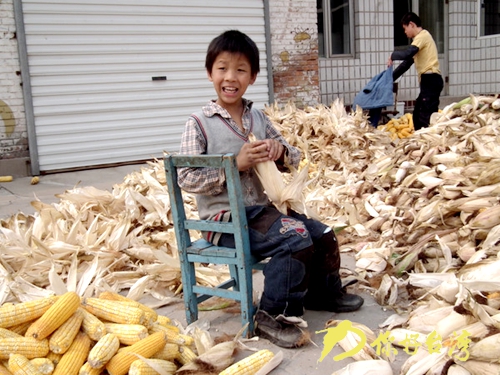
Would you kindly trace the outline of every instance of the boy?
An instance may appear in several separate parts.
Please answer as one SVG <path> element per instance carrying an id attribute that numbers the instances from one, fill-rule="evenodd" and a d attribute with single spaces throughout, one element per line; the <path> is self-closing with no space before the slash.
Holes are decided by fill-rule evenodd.
<path id="1" fill-rule="evenodd" d="M 413 39 L 412 43 L 406 50 L 398 51 L 394 51 L 388 60 L 388 65 L 391 66 L 394 60 L 403 60 L 399 66 L 393 71 L 393 81 L 397 80 L 400 76 L 408 70 L 414 62 L 418 74 L 420 86 L 420 93 L 416 101 L 413 114 L 414 129 L 418 130 L 429 125 L 431 114 L 438 111 L 439 101 L 439 97 L 444 85 L 440 70 L 436 45 L 430 33 L 426 30 L 422 28 L 420 18 L 414 12 L 409 12 L 401 19 L 401 24 L 407 37 Z"/>
<path id="2" fill-rule="evenodd" d="M 325 225 L 293 212 L 289 216 L 283 215 L 271 205 L 253 169 L 257 163 L 273 160 L 281 170 L 287 170 L 288 165 L 298 166 L 300 159 L 300 151 L 288 144 L 262 111 L 252 108 L 252 102 L 243 98 L 248 86 L 254 83 L 260 70 L 258 48 L 248 36 L 236 30 L 229 30 L 217 37 L 209 44 L 205 65 L 208 77 L 213 84 L 218 97 L 188 119 L 181 141 L 180 154 L 215 154 L 234 153 L 240 173 L 249 228 L 249 233 L 252 253 L 261 258 L 271 258 L 264 270 L 265 279 L 263 294 L 255 318 L 256 326 L 255 333 L 280 346 L 289 348 L 302 346 L 308 339 L 299 326 L 308 326 L 301 318 L 304 308 L 341 312 L 356 311 L 363 303 L 363 298 L 344 292 L 339 275 L 340 259 L 337 242 L 333 231 Z M 230 216 L 225 177 L 218 168 L 180 168 L 178 184 L 185 190 L 196 194 L 199 215 L 201 219 L 230 220 Z M 223 246 L 234 247 L 234 237 L 229 234 L 204 233 L 205 239 Z M 249 133 L 254 133 L 258 141 L 248 142 Z"/>

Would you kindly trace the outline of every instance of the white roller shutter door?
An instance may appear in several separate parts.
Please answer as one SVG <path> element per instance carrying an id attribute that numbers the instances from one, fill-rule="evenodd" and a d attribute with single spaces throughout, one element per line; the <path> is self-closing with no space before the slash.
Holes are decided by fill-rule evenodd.
<path id="1" fill-rule="evenodd" d="M 216 96 L 213 86 L 207 79 L 204 67 L 205 54 L 209 41 L 225 30 L 235 28 L 247 33 L 255 40 L 261 52 L 261 72 L 255 84 L 249 88 L 246 97 L 254 101 L 257 107 L 262 108 L 269 100 L 265 37 L 264 5 L 262 0 L 220 0 L 216 1 L 176 0 L 108 0 L 98 1 L 54 0 L 23 0 L 23 12 L 33 105 L 39 167 L 40 171 L 51 171 L 142 160 L 161 157 L 164 150 L 177 151 L 181 134 L 188 115 Z"/>

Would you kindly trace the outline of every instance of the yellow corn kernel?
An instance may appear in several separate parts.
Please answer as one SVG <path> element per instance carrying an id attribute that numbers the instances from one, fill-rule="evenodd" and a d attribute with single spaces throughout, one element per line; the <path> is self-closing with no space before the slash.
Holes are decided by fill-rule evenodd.
<path id="1" fill-rule="evenodd" d="M 23 336 L 17 333 L 5 328 L 0 328 L 0 339 L 5 338 L 16 338 L 23 337 Z"/>
<path id="2" fill-rule="evenodd" d="M 103 371 L 103 369 L 101 368 L 97 369 L 90 366 L 89 362 L 85 362 L 80 369 L 78 374 L 81 375 L 100 375 Z"/>
<path id="3" fill-rule="evenodd" d="M 41 316 L 54 304 L 55 300 L 53 297 L 50 297 L 16 304 L 6 304 L 0 307 L 0 328 L 7 328 L 30 321 L 37 319 Z"/>
<path id="4" fill-rule="evenodd" d="M 183 365 L 187 364 L 191 362 L 197 358 L 197 355 L 187 346 L 180 345 L 179 348 L 179 353 L 177 357 L 177 360 Z"/>
<path id="5" fill-rule="evenodd" d="M 219 375 L 250 375 L 254 374 L 273 358 L 274 354 L 270 351 L 266 349 L 263 349 L 241 360 L 230 366 L 226 369 L 219 373 Z"/>
<path id="6" fill-rule="evenodd" d="M 159 373 L 154 369 L 147 363 L 139 359 L 132 362 L 128 374 L 131 375 L 156 375 Z M 172 375 L 176 373 L 177 367 L 174 363 L 166 360 L 156 359 L 150 359 L 147 361 L 153 363 L 155 367 L 161 369 L 163 374 L 168 375 Z"/>
<path id="7" fill-rule="evenodd" d="M 125 375 L 129 369 L 133 361 L 137 359 L 136 353 L 146 358 L 149 358 L 161 349 L 166 343 L 166 336 L 164 332 L 157 332 L 132 345 L 119 350 L 107 364 L 106 369 L 110 375 Z"/>
<path id="8" fill-rule="evenodd" d="M 91 341 L 87 334 L 79 332 L 68 350 L 64 353 L 59 362 L 56 366 L 53 375 L 78 375 L 80 369 L 86 360 L 90 350 Z"/>
<path id="9" fill-rule="evenodd" d="M 62 356 L 62 354 L 58 354 L 51 352 L 49 352 L 46 357 L 46 358 L 51 360 L 53 363 L 55 367 L 59 362 Z"/>
<path id="10" fill-rule="evenodd" d="M 14 375 L 41 375 L 41 374 L 34 365 L 30 362 L 28 358 L 20 354 L 11 353 L 9 357 L 8 366 L 9 371 Z"/>
<path id="11" fill-rule="evenodd" d="M 119 342 L 125 345 L 131 345 L 143 339 L 149 335 L 147 328 L 143 325 L 135 324 L 127 324 L 109 323 L 105 323 L 106 332 L 115 334 L 118 338 Z"/>
<path id="12" fill-rule="evenodd" d="M 24 336 L 29 327 L 34 323 L 36 319 L 35 320 L 31 320 L 8 328 L 11 332 L 14 332 L 20 335 Z"/>
<path id="13" fill-rule="evenodd" d="M 101 292 L 98 298 L 103 299 L 121 301 L 128 302 L 132 305 L 140 308 L 144 312 L 145 316 L 145 325 L 149 325 L 153 323 L 157 320 L 158 315 L 156 311 L 148 306 L 145 305 L 139 302 L 125 296 L 123 296 L 118 293 L 113 292 L 109 291 Z"/>
<path id="14" fill-rule="evenodd" d="M 157 322 L 154 323 L 156 324 L 154 324 L 149 327 L 149 331 L 153 332 L 156 330 L 163 329 L 167 329 L 174 333 L 180 334 L 179 333 L 181 332 L 179 327 L 169 324 L 162 325 Z M 161 326 L 161 328 L 158 328 L 154 326 L 157 325 L 157 324 Z"/>
<path id="15" fill-rule="evenodd" d="M 90 351 L 88 357 L 88 362 L 91 367 L 99 369 L 103 367 L 115 354 L 118 350 L 120 346 L 120 342 L 117 336 L 112 333 L 108 333 L 101 338 L 94 346 Z"/>
<path id="16" fill-rule="evenodd" d="M 106 329 L 104 323 L 98 318 L 83 308 L 79 308 L 83 314 L 82 329 L 92 340 L 97 341 L 106 333 Z"/>
<path id="17" fill-rule="evenodd" d="M 47 337 L 63 324 L 67 320 L 70 318 L 80 305 L 80 298 L 76 292 L 67 292 L 59 297 L 55 303 L 51 305 L 47 311 L 29 327 L 25 335 L 27 337 L 33 337 L 37 339 L 43 339 Z"/>
<path id="18" fill-rule="evenodd" d="M 4 365 L 0 364 L 0 375 L 12 375 L 12 374 Z"/>
<path id="19" fill-rule="evenodd" d="M 158 315 L 156 320 L 158 324 L 163 325 L 171 325 L 171 319 L 163 315 Z"/>
<path id="20" fill-rule="evenodd" d="M 193 345 L 194 341 L 193 337 L 183 334 L 178 333 L 174 330 L 158 324 L 155 324 L 148 329 L 150 333 L 160 332 L 160 331 L 165 333 L 167 338 L 167 342 L 173 343 L 179 345 L 183 345 L 188 346 Z"/>
<path id="21" fill-rule="evenodd" d="M 46 358 L 35 358 L 30 360 L 30 361 L 35 367 L 42 375 L 51 375 L 55 368 L 54 364 L 50 359 Z"/>
<path id="22" fill-rule="evenodd" d="M 170 343 L 166 343 L 165 346 L 152 356 L 152 358 L 161 359 L 170 361 L 174 361 L 178 357 L 179 353 L 179 346 L 175 344 Z"/>
<path id="23" fill-rule="evenodd" d="M 96 298 L 85 298 L 82 304 L 85 309 L 99 318 L 115 323 L 126 324 L 144 324 L 145 320 L 144 312 L 139 307 L 131 306 L 129 302 L 119 301 L 115 301 Z"/>
<path id="24" fill-rule="evenodd" d="M 55 353 L 59 353 L 63 354 L 67 351 L 80 329 L 83 319 L 83 314 L 77 309 L 69 319 L 64 323 L 50 336 L 49 343 L 49 347 L 51 351 Z"/>
<path id="25" fill-rule="evenodd" d="M 47 339 L 42 340 L 38 340 L 33 338 L 21 337 L 16 338 L 6 338 L 0 339 L 0 359 L 9 359 L 9 353 L 21 354 L 29 359 L 40 357 L 45 357 L 49 352 L 49 345 Z"/>

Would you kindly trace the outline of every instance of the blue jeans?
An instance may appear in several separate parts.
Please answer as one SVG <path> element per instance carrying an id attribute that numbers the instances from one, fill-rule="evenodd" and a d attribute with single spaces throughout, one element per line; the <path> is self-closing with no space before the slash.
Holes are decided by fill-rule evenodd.
<path id="1" fill-rule="evenodd" d="M 284 313 L 290 316 L 301 316 L 303 312 L 303 301 L 308 289 L 309 272 L 312 266 L 315 250 L 315 245 L 324 235 L 330 229 L 327 225 L 292 211 L 287 215 L 283 215 L 272 206 L 252 206 L 246 208 L 249 227 L 249 235 L 252 254 L 258 257 L 264 258 L 271 257 L 264 269 L 264 289 L 260 304 L 260 308 L 273 315 Z M 229 234 L 225 234 L 220 238 L 219 245 L 230 247 L 234 247 L 234 237 Z"/>

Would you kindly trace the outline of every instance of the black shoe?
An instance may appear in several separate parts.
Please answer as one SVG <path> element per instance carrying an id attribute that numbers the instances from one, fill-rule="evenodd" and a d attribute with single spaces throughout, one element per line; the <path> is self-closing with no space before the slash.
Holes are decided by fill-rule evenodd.
<path id="1" fill-rule="evenodd" d="M 362 297 L 344 292 L 338 297 L 334 299 L 326 300 L 320 300 L 319 298 L 314 300 L 306 299 L 304 305 L 307 310 L 326 311 L 340 313 L 356 311 L 363 305 L 364 301 Z"/>
<path id="2" fill-rule="evenodd" d="M 260 310 L 256 312 L 255 321 L 255 334 L 260 337 L 267 339 L 275 345 L 285 348 L 297 348 L 307 343 L 309 337 L 307 331 L 304 331 L 296 325 L 281 321 L 277 321 L 276 318 L 270 315 L 266 311 Z"/>

